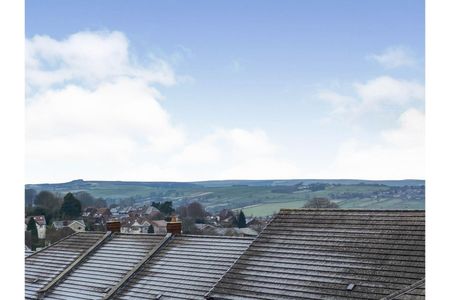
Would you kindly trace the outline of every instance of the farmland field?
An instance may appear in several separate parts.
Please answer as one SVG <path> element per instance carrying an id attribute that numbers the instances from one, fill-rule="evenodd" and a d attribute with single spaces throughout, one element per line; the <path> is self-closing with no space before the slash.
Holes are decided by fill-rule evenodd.
<path id="1" fill-rule="evenodd" d="M 181 182 L 131 182 L 109 181 L 90 181 L 76 180 L 71 182 L 58 184 L 30 184 L 25 187 L 38 191 L 46 190 L 63 195 L 68 192 L 86 191 L 95 197 L 102 197 L 109 203 L 117 203 L 123 199 L 133 199 L 136 203 L 144 201 L 172 201 L 175 207 L 194 201 L 199 201 L 209 212 L 216 212 L 224 209 L 243 210 L 246 215 L 261 216 L 270 215 L 282 208 L 300 208 L 309 200 L 316 197 L 325 197 L 336 203 L 342 208 L 379 209 L 425 209 L 425 182 L 421 180 L 393 181 L 324 180 L 308 180 L 299 180 L 218 181 L 185 183 Z"/>
<path id="2" fill-rule="evenodd" d="M 246 216 L 267 216 L 277 212 L 282 208 L 301 208 L 306 202 L 306 200 L 298 200 L 296 201 L 286 202 L 268 203 L 246 207 L 242 208 L 242 209 Z"/>

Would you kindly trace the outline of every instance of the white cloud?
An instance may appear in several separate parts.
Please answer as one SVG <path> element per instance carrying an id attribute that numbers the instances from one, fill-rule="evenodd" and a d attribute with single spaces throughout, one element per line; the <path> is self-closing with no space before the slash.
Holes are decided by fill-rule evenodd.
<path id="1" fill-rule="evenodd" d="M 342 141 L 337 144 L 336 157 L 317 177 L 325 177 L 380 179 L 387 178 L 397 179 L 408 178 L 424 178 L 424 114 L 421 109 L 425 96 L 423 84 L 413 81 L 399 79 L 388 76 L 381 76 L 362 83 L 354 83 L 346 94 L 330 90 L 319 91 L 318 97 L 331 105 L 331 110 L 322 123 L 326 126 L 334 126 L 336 121 L 343 121 L 339 130 L 347 130 L 353 133 L 353 137 Z M 392 115 L 402 111 L 395 126 L 388 122 L 394 122 Z M 365 127 L 365 125 L 388 128 L 383 130 Z"/>
<path id="2" fill-rule="evenodd" d="M 344 114 L 354 109 L 355 107 L 358 103 L 357 99 L 354 98 L 349 96 L 342 95 L 336 92 L 328 90 L 324 90 L 319 92 L 318 95 L 319 98 L 331 104 L 332 108 L 331 114 L 334 115 Z"/>
<path id="3" fill-rule="evenodd" d="M 216 130 L 211 134 L 206 136 L 199 141 L 191 144 L 184 148 L 180 154 L 174 157 L 173 164 L 178 166 L 189 165 L 194 165 L 204 178 L 208 178 L 208 174 L 213 175 L 213 178 L 230 179 L 230 178 L 239 179 L 290 178 L 298 176 L 298 170 L 292 162 L 290 162 L 279 155 L 279 148 L 270 141 L 266 133 L 261 130 L 245 130 L 236 128 L 227 130 L 223 129 Z"/>
<path id="4" fill-rule="evenodd" d="M 326 170 L 327 175 L 335 174 L 342 178 L 351 178 L 380 179 L 385 178 L 394 179 L 417 178 L 424 178 L 425 172 L 425 120 L 424 113 L 416 109 L 412 108 L 404 112 L 398 119 L 398 127 L 381 132 L 380 136 L 377 142 L 373 143 L 364 143 L 362 140 L 350 139 L 342 143 L 338 150 L 336 158 L 330 168 Z"/>
<path id="5" fill-rule="evenodd" d="M 378 108 L 383 105 L 404 105 L 416 100 L 424 100 L 424 86 L 416 82 L 398 79 L 387 76 L 382 76 L 369 81 L 363 84 L 357 83 L 354 85 L 357 96 L 361 101 L 362 109 L 368 110 Z"/>
<path id="6" fill-rule="evenodd" d="M 410 50 L 405 47 L 397 46 L 393 47 L 389 47 L 383 52 L 379 54 L 373 54 L 369 56 L 369 58 L 376 61 L 384 67 L 389 69 L 407 66 L 414 66 L 416 63 L 414 59 Z"/>
<path id="7" fill-rule="evenodd" d="M 385 108 L 397 107 L 401 108 L 424 100 L 425 94 L 424 86 L 418 82 L 393 78 L 389 76 L 381 76 L 363 83 L 354 83 L 351 91 L 351 95 L 344 95 L 335 91 L 325 90 L 318 93 L 319 98 L 331 104 L 332 108 L 331 115 L 343 115 L 352 119 L 367 113 L 381 110 Z"/>
<path id="8" fill-rule="evenodd" d="M 350 140 L 343 143 L 331 168 L 329 160 L 311 163 L 310 158 L 297 152 L 288 159 L 282 155 L 287 150 L 274 143 L 264 130 L 258 129 L 232 128 L 218 128 L 195 140 L 179 120 L 174 120 L 164 106 L 155 84 L 171 85 L 182 82 L 169 63 L 151 56 L 148 62 L 142 63 L 132 53 L 126 36 L 119 32 L 79 32 L 59 41 L 47 36 L 36 36 L 26 41 L 27 100 L 26 105 L 26 172 L 27 182 L 50 182 L 71 180 L 75 178 L 123 180 L 196 180 L 242 178 L 253 179 L 315 177 L 319 178 L 346 177 L 387 178 L 422 177 L 423 131 L 423 113 L 416 109 L 406 110 L 399 119 L 398 127 L 380 133 L 378 142 L 365 144 L 361 141 Z M 330 90 L 321 92 L 319 97 L 331 103 L 333 116 L 350 116 L 361 115 L 393 106 L 403 109 L 423 100 L 423 86 L 419 83 L 383 76 L 363 83 L 355 83 L 349 95 Z"/>
<path id="9" fill-rule="evenodd" d="M 264 131 L 238 128 L 212 130 L 210 134 L 195 140 L 189 139 L 189 134 L 180 123 L 173 120 L 160 101 L 162 97 L 152 84 L 157 83 L 169 85 L 178 81 L 170 65 L 160 59 L 144 66 L 132 58 L 126 36 L 119 32 L 79 32 L 63 40 L 56 40 L 46 36 L 37 36 L 27 40 L 27 56 L 26 60 L 28 88 L 26 110 L 26 172 L 27 182 L 50 182 L 71 180 L 75 178 L 125 180 L 187 180 L 239 178 L 266 178 L 295 176 L 296 169 L 278 154 L 279 148 L 272 143 Z"/>
<path id="10" fill-rule="evenodd" d="M 398 120 L 399 127 L 394 129 L 384 131 L 380 134 L 384 140 L 391 145 L 399 147 L 408 148 L 423 147 L 425 140 L 425 117 L 424 113 L 414 108 L 410 108 L 401 115 Z"/>
<path id="11" fill-rule="evenodd" d="M 160 59 L 152 58 L 146 66 L 141 66 L 130 54 L 128 40 L 122 32 L 91 32 L 87 31 L 73 34 L 66 39 L 59 41 L 47 36 L 38 35 L 26 40 L 26 75 L 27 91 L 32 92 L 53 87 L 59 84 L 66 84 L 70 82 L 90 86 L 120 77 L 137 78 L 148 83 L 158 83 L 169 85 L 176 83 L 175 75 L 168 64 Z"/>
<path id="12" fill-rule="evenodd" d="M 69 135 L 94 135 L 105 139 L 123 135 L 145 144 L 150 144 L 155 149 L 160 149 L 164 151 L 178 145 L 183 142 L 183 135 L 181 130 L 173 125 L 168 114 L 161 106 L 157 100 L 159 96 L 158 92 L 141 81 L 122 78 L 110 83 L 101 84 L 92 91 L 78 86 L 70 85 L 58 90 L 50 90 L 44 93 L 40 93 L 30 99 L 26 112 L 27 124 L 27 139 L 39 139 L 63 137 Z"/>

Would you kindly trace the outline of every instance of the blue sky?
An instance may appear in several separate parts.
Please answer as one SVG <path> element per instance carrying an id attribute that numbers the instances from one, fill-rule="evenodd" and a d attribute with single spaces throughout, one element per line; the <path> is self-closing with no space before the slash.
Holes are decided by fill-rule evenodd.
<path id="1" fill-rule="evenodd" d="M 119 32 L 126 41 L 128 62 L 138 69 L 161 63 L 174 81 L 155 80 L 146 83 L 159 92 L 158 104 L 168 119 L 161 126 L 184 137 L 172 142 L 173 147 L 157 154 L 149 145 L 159 139 L 145 132 L 135 139 L 129 129 L 126 136 L 116 138 L 129 141 L 128 154 L 115 168 L 80 154 L 74 154 L 73 164 L 57 155 L 44 155 L 30 146 L 66 149 L 61 134 L 45 128 L 64 126 L 59 118 L 47 127 L 27 131 L 27 180 L 51 182 L 76 178 L 95 179 L 180 180 L 250 178 L 305 178 L 310 177 L 333 178 L 424 178 L 423 136 L 424 104 L 424 1 L 348 1 L 126 1 L 28 1 L 26 5 L 26 38 L 30 43 L 27 49 L 37 49 L 32 59 L 40 60 L 41 71 L 48 71 L 48 61 L 59 61 L 53 69 L 69 64 L 75 50 L 57 54 L 54 49 L 66 49 L 63 42 L 80 32 L 97 37 Z M 63 92 L 71 84 L 95 92 L 101 84 L 118 80 L 104 77 L 94 83 L 72 78 L 43 86 L 41 80 L 27 76 L 27 82 L 34 87 L 27 94 L 27 116 L 36 111 L 47 111 L 46 121 L 61 113 L 45 99 L 45 91 Z M 81 138 L 80 124 L 70 124 L 64 136 Z M 91 107 L 104 122 L 115 122 L 100 105 Z M 206 160 L 198 158 L 206 155 L 191 153 L 200 148 L 217 154 Z M 31 121 L 27 117 L 27 129 L 41 123 L 35 114 Z M 37 43 L 35 36 L 48 36 L 54 43 Z M 85 78 L 95 70 L 89 69 L 78 70 Z M 110 149 L 92 148 L 93 152 L 116 151 Z M 41 172 L 44 164 L 54 166 L 47 172 Z M 132 116 L 133 105 L 119 99 L 129 109 Z M 103 132 L 97 132 L 99 139 L 110 137 Z M 241 139 L 254 143 L 254 150 Z M 60 94 L 58 99 L 69 99 L 67 94 Z M 111 157 L 122 157 L 118 149 Z M 27 73 L 33 74 L 27 62 Z M 140 79 L 127 73 L 129 78 Z"/>

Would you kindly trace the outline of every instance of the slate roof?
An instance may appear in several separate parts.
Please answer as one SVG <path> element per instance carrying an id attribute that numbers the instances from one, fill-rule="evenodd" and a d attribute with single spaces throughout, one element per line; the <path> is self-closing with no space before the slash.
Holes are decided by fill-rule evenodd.
<path id="1" fill-rule="evenodd" d="M 25 297 L 28 299 L 37 299 L 37 291 L 43 287 L 57 276 L 68 266 L 72 263 L 83 253 L 98 241 L 105 233 L 82 232 L 82 233 L 74 234 L 59 241 L 51 246 L 45 248 L 30 255 L 25 258 Z"/>
<path id="2" fill-rule="evenodd" d="M 42 226 L 46 225 L 46 221 L 45 216 L 41 215 L 37 215 L 39 216 L 32 216 L 33 219 L 34 217 L 35 222 L 39 225 Z M 29 220 L 31 217 L 26 217 L 25 220 L 25 224 L 28 224 Z"/>
<path id="3" fill-rule="evenodd" d="M 310 209 L 296 209 L 294 210 L 282 210 L 260 234 L 252 244 L 206 296 L 211 299 L 380 299 L 410 286 L 425 277 L 425 211 L 389 211 Z M 424 299 L 413 294 L 408 298 L 397 299 Z M 418 289 L 417 293 L 425 292 Z"/>
<path id="4" fill-rule="evenodd" d="M 42 225 L 40 226 L 46 225 L 46 221 L 45 216 L 41 215 L 37 216 L 34 216 L 34 220 L 35 220 L 37 224 Z"/>
<path id="5" fill-rule="evenodd" d="M 25 257 L 30 255 L 34 252 L 32 250 L 25 245 Z"/>
<path id="6" fill-rule="evenodd" d="M 115 285 L 157 244 L 163 239 L 164 235 L 144 235 L 122 234 L 114 234 L 96 250 L 91 253 L 86 259 L 58 284 L 45 295 L 45 299 L 101 299 L 111 287 Z"/>
<path id="7" fill-rule="evenodd" d="M 76 222 L 78 222 L 80 225 L 85 226 L 84 220 L 80 219 L 78 220 L 72 220 L 54 221 L 52 224 L 55 229 L 62 229 L 64 227 L 70 226 L 72 224 Z"/>
<path id="8" fill-rule="evenodd" d="M 26 281 L 25 286 L 27 299 L 37 299 L 39 295 L 44 299 L 78 299 L 83 300 L 108 298 L 113 296 L 117 299 L 153 299 L 157 294 L 162 294 L 161 299 L 203 299 L 205 294 L 231 266 L 236 259 L 244 252 L 253 239 L 210 236 L 141 234 L 105 233 L 82 232 L 74 234 L 25 258 L 26 270 Z"/>
<path id="9" fill-rule="evenodd" d="M 425 279 L 422 279 L 403 289 L 395 292 L 381 299 L 382 300 L 412 300 L 410 299 L 419 300 L 425 300 Z"/>
<path id="10" fill-rule="evenodd" d="M 138 234 L 91 232 L 77 233 L 26 257 L 25 288 L 27 299 L 37 299 L 39 289 L 44 299 L 202 299 L 206 298 L 221 299 L 376 299 L 422 300 L 425 296 L 424 279 L 425 275 L 424 248 L 425 243 L 424 230 L 425 220 L 424 211 L 388 211 L 311 209 L 281 210 L 255 240 L 248 238 L 213 236 Z"/>
<path id="11" fill-rule="evenodd" d="M 167 222 L 164 220 L 152 220 L 151 222 L 153 226 L 155 226 L 165 228 L 167 226 Z"/>
<path id="12" fill-rule="evenodd" d="M 244 238 L 213 236 L 204 236 L 183 235 L 174 237 L 157 254 L 142 267 L 130 281 L 119 290 L 114 299 L 154 299 L 158 294 L 160 299 L 204 299 L 204 296 L 252 242 L 253 238 Z"/>

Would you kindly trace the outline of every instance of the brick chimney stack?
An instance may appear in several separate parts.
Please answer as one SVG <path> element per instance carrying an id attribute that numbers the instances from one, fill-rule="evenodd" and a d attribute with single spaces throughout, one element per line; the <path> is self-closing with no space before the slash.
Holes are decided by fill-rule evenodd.
<path id="1" fill-rule="evenodd" d="M 109 221 L 107 222 L 106 223 L 106 229 L 107 231 L 111 231 L 112 233 L 119 232 L 120 234 L 121 229 L 121 225 L 120 221 Z"/>
<path id="2" fill-rule="evenodd" d="M 178 221 L 176 216 L 174 214 L 170 222 L 167 222 L 167 225 L 166 230 L 167 228 L 167 233 L 172 233 L 173 235 L 177 235 L 181 234 L 182 228 L 182 223 L 179 221 Z"/>

